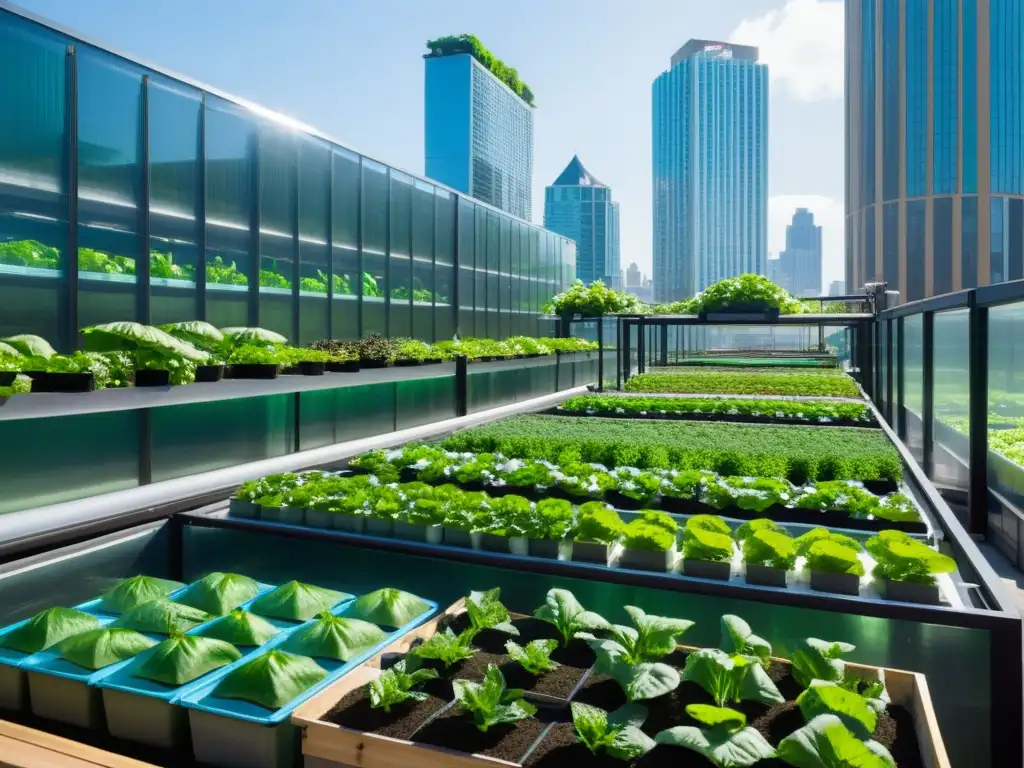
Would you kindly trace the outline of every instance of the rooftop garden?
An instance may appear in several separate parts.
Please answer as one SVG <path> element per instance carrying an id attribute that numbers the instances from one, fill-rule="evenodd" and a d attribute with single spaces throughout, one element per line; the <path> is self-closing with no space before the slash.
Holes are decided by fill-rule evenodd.
<path id="1" fill-rule="evenodd" d="M 531 107 L 536 107 L 532 90 L 520 80 L 516 69 L 507 65 L 488 50 L 475 35 L 469 34 L 450 35 L 427 41 L 426 45 L 430 50 L 423 58 L 433 58 L 465 54 L 471 55 Z"/>

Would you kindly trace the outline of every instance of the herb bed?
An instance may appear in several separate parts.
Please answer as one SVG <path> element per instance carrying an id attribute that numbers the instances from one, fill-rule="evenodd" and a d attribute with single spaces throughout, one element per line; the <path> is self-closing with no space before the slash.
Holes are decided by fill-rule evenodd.
<path id="1" fill-rule="evenodd" d="M 646 373 L 631 377 L 626 382 L 624 388 L 626 392 L 660 393 L 787 395 L 830 396 L 858 398 L 861 394 L 854 380 L 844 373 L 825 369 L 805 370 L 792 369 L 783 373 L 761 369 L 740 369 L 715 371 L 700 369 L 694 369 L 668 373 Z"/>

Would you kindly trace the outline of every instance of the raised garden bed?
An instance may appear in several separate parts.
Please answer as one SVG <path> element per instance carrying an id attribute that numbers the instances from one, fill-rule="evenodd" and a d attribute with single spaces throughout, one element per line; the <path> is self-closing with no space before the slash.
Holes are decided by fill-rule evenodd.
<path id="1" fill-rule="evenodd" d="M 726 395 L 730 394 L 804 396 L 822 396 L 860 398 L 862 394 L 854 380 L 837 369 L 814 369 L 810 370 L 790 369 L 783 371 L 758 368 L 713 371 L 699 368 L 684 368 L 667 373 L 646 373 L 631 377 L 625 382 L 624 391 L 643 393 L 718 394 Z"/>

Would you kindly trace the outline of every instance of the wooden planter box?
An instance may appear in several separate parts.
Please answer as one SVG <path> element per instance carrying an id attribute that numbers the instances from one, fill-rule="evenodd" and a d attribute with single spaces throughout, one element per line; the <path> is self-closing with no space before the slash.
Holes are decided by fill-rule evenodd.
<path id="1" fill-rule="evenodd" d="M 516 764 L 477 754 L 470 754 L 349 729 L 322 719 L 345 695 L 373 680 L 379 673 L 380 656 L 369 660 L 296 710 L 292 717 L 292 723 L 303 730 L 302 752 L 307 768 L 334 766 L 358 766 L 362 768 L 491 768 Z M 917 673 L 864 666 L 847 662 L 846 670 L 868 680 L 876 680 L 882 671 L 892 704 L 903 707 L 911 714 L 924 768 L 951 768 L 939 730 L 925 677 Z M 439 616 L 403 638 L 403 648 L 395 649 L 403 654 L 418 639 L 425 639 L 435 633 L 441 621 L 462 611 L 464 602 L 460 600 Z M 682 651 L 694 651 L 695 647 L 679 646 Z"/>
<path id="2" fill-rule="evenodd" d="M 302 753 L 307 766 L 334 765 L 357 766 L 364 768 L 423 768 L 438 766 L 457 768 L 472 766 L 508 766 L 517 764 L 479 754 L 469 754 L 440 747 L 353 730 L 322 719 L 346 694 L 367 684 L 379 675 L 382 657 L 405 653 L 416 644 L 434 635 L 449 621 L 465 612 L 464 598 L 455 602 L 445 611 L 385 649 L 307 702 L 293 713 L 291 723 L 302 729 Z M 529 696 L 537 705 L 565 705 L 560 700 L 541 695 Z M 519 614 L 512 614 L 512 618 L 524 618 Z"/>
<path id="3" fill-rule="evenodd" d="M 0 721 L 0 765 L 23 766 L 46 766 L 52 768 L 156 768 L 152 764 L 146 763 L 99 749 L 45 732 L 10 722 Z"/>

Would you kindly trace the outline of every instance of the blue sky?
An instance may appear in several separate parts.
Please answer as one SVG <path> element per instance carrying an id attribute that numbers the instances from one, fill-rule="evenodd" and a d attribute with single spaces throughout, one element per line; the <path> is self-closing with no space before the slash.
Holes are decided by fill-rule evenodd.
<path id="1" fill-rule="evenodd" d="M 124 52 L 256 102 L 315 127 L 352 148 L 415 173 L 423 174 L 423 54 L 427 38 L 472 31 L 497 56 L 516 68 L 536 95 L 534 215 L 538 223 L 543 217 L 543 191 L 576 152 L 591 171 L 610 186 L 621 205 L 622 267 L 634 260 L 648 273 L 651 265 L 651 85 L 675 51 L 690 37 L 731 40 L 760 46 L 772 76 L 770 107 L 769 247 L 774 256 L 784 244 L 784 227 L 796 206 L 811 207 L 825 228 L 825 281 L 842 278 L 843 117 L 842 2 L 835 0 L 524 0 L 502 4 L 474 0 L 46 0 L 21 0 L 20 5 Z"/>

